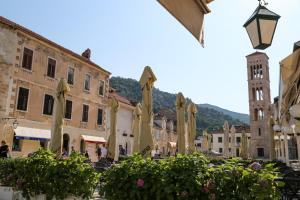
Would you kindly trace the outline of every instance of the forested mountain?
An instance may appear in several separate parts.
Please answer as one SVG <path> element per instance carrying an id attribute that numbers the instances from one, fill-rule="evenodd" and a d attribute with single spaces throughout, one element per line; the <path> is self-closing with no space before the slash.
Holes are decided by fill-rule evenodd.
<path id="1" fill-rule="evenodd" d="M 207 106 L 207 104 L 202 105 L 198 105 L 198 111 L 196 120 L 197 124 L 198 133 L 201 133 L 203 129 L 213 130 L 220 129 L 223 125 L 226 119 L 230 124 L 239 125 L 244 124 L 245 119 L 234 118 L 229 115 L 217 110 L 212 107 Z M 110 86 L 116 90 L 118 94 L 132 101 L 137 102 L 141 102 L 142 97 L 140 85 L 137 80 L 127 78 L 115 77 L 110 78 Z M 167 92 L 161 91 L 154 87 L 153 94 L 153 101 L 154 113 L 160 112 L 164 114 L 169 118 L 176 118 L 176 107 L 175 109 L 176 94 L 172 94 Z M 187 104 L 192 100 L 186 97 Z M 240 115 L 234 115 L 238 117 Z M 234 114 L 239 114 L 238 112 Z"/>

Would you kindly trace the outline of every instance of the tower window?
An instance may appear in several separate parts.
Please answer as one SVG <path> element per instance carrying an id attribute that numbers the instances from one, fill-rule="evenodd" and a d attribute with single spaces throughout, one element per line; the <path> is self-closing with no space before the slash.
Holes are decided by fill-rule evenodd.
<path id="1" fill-rule="evenodd" d="M 258 135 L 261 136 L 261 128 L 259 128 L 258 131 Z"/>

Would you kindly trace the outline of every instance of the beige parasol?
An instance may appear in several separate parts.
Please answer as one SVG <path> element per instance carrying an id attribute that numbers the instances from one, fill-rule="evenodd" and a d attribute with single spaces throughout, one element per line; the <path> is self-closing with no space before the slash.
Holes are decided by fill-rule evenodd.
<path id="1" fill-rule="evenodd" d="M 240 154 L 241 158 L 246 159 L 248 159 L 248 140 L 247 136 L 245 132 L 245 130 L 242 131 L 241 148 L 241 152 Z"/>
<path id="2" fill-rule="evenodd" d="M 270 136 L 269 134 L 270 140 L 270 159 L 271 161 L 275 159 L 276 157 L 275 147 L 275 143 L 274 136 L 275 136 L 274 132 L 273 127 L 275 123 L 273 117 L 271 116 L 269 120 L 269 128 Z"/>
<path id="3" fill-rule="evenodd" d="M 168 10 L 190 33 L 203 45 L 204 38 L 203 31 L 204 15 L 209 13 L 210 11 L 207 5 L 209 3 L 214 0 L 158 0 L 160 4 L 164 6 L 166 10 Z"/>
<path id="4" fill-rule="evenodd" d="M 113 96 L 110 100 L 109 98 L 110 116 L 110 133 L 108 141 L 108 152 L 107 157 L 113 160 L 116 160 L 116 140 L 117 122 L 117 114 L 119 107 L 119 103 L 115 97 Z"/>
<path id="5" fill-rule="evenodd" d="M 186 145 L 185 138 L 185 99 L 182 93 L 178 93 L 176 97 L 176 103 L 177 121 L 177 125 L 178 143 L 178 153 L 183 154 L 185 154 L 186 150 L 186 148 L 185 143 Z"/>
<path id="6" fill-rule="evenodd" d="M 63 129 L 63 125 L 65 109 L 65 97 L 66 93 L 70 91 L 70 89 L 67 83 L 64 78 L 61 78 L 60 82 L 59 82 L 57 87 L 56 102 L 55 116 L 53 120 L 51 143 L 50 147 L 52 151 L 56 154 L 57 158 L 60 158 L 62 155 L 62 141 Z"/>
<path id="7" fill-rule="evenodd" d="M 134 138 L 133 153 L 141 152 L 140 151 L 140 144 L 139 146 L 140 140 L 141 125 L 141 121 L 142 107 L 140 103 L 138 103 L 135 108 L 133 115 L 133 132 Z"/>
<path id="8" fill-rule="evenodd" d="M 188 131 L 189 153 L 191 153 L 195 152 L 195 142 L 194 142 L 196 135 L 196 119 L 197 107 L 194 103 L 190 103 L 188 107 Z"/>
<path id="9" fill-rule="evenodd" d="M 234 125 L 232 125 L 230 130 L 231 136 L 231 156 L 234 157 L 235 155 L 235 150 L 236 152 L 235 147 L 235 136 L 236 130 Z"/>
<path id="10" fill-rule="evenodd" d="M 142 103 L 141 129 L 140 140 L 140 151 L 142 155 L 146 157 L 150 157 L 151 155 L 151 150 L 153 150 L 153 145 L 154 147 L 153 140 L 152 132 L 153 112 L 153 104 L 152 93 L 154 82 L 157 80 L 154 74 L 149 66 L 146 66 L 141 77 L 139 82 L 141 86 L 142 92 L 142 98 L 143 96 Z"/>
<path id="11" fill-rule="evenodd" d="M 229 156 L 229 125 L 227 120 L 226 119 L 223 126 L 224 134 L 224 156 L 227 157 Z"/>
<path id="12" fill-rule="evenodd" d="M 208 152 L 209 148 L 208 134 L 206 130 L 204 130 L 203 133 L 202 147 L 202 151 L 204 152 Z"/>

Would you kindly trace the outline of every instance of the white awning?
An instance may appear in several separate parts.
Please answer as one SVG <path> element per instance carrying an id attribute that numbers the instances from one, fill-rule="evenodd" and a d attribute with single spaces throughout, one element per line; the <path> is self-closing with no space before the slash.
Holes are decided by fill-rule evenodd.
<path id="1" fill-rule="evenodd" d="M 176 148 L 176 144 L 177 146 L 176 142 L 168 142 L 168 145 L 172 148 Z"/>
<path id="2" fill-rule="evenodd" d="M 26 127 L 22 127 L 18 126 L 14 131 L 17 139 L 26 140 L 50 140 L 51 138 L 51 130 L 43 129 L 30 128 Z"/>
<path id="3" fill-rule="evenodd" d="M 81 135 L 82 139 L 86 142 L 95 143 L 106 143 L 107 141 L 102 137 L 87 135 Z"/>

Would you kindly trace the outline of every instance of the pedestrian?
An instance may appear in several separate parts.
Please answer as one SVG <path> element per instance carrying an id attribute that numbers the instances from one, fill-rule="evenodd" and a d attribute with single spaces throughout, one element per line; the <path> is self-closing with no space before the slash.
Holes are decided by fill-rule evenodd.
<path id="1" fill-rule="evenodd" d="M 71 146 L 71 151 L 70 155 L 74 154 L 75 152 L 74 146 Z"/>
<path id="2" fill-rule="evenodd" d="M 62 153 L 62 157 L 67 157 L 68 155 L 68 153 L 65 148 L 63 148 Z"/>
<path id="3" fill-rule="evenodd" d="M 99 145 L 98 143 L 96 151 L 98 158 L 98 162 L 100 160 L 102 152 L 101 153 L 101 149 Z"/>
<path id="4" fill-rule="evenodd" d="M 8 154 L 9 150 L 8 146 L 4 140 L 2 140 L 0 150 L 0 158 L 4 158 L 2 159 L 7 158 L 8 158 Z"/>
<path id="5" fill-rule="evenodd" d="M 101 158 L 106 158 L 107 156 L 107 150 L 105 146 L 105 145 L 104 143 L 101 147 Z"/>
<path id="6" fill-rule="evenodd" d="M 85 152 L 85 157 L 89 159 L 89 155 L 87 149 Z"/>

